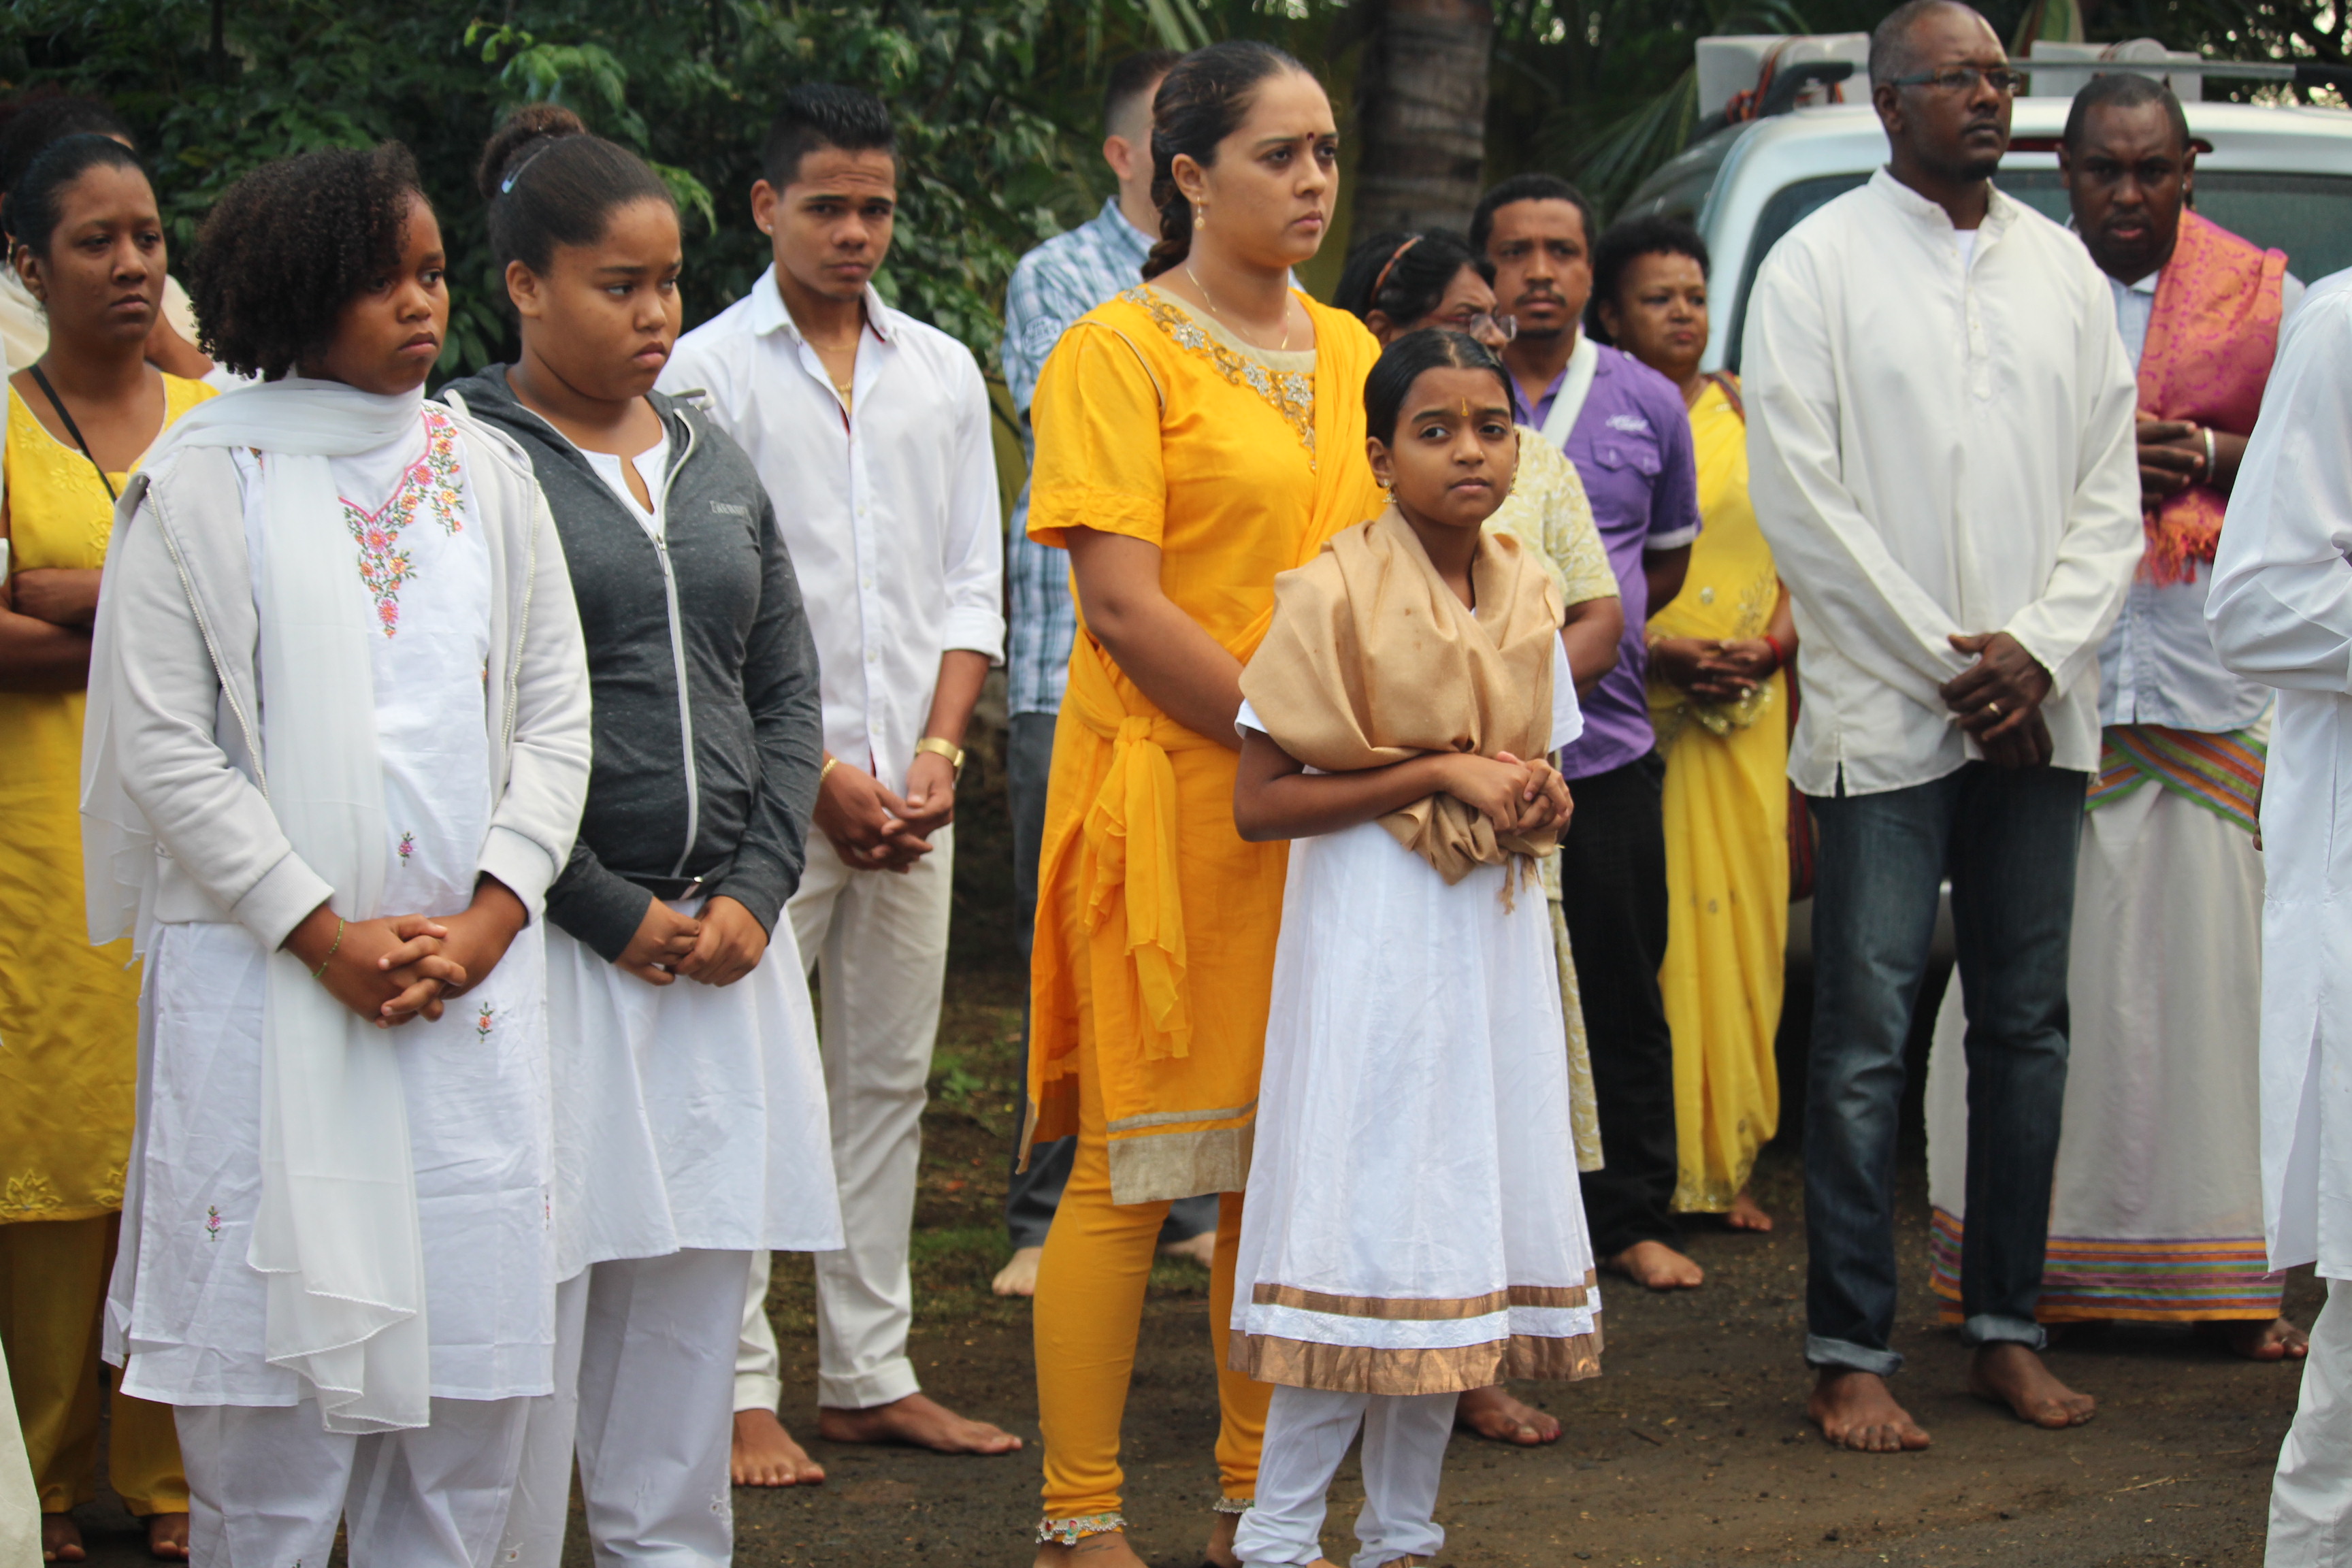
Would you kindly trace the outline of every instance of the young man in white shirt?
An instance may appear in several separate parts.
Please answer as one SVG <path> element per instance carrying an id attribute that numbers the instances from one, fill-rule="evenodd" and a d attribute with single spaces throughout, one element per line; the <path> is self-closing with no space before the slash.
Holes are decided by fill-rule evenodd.
<path id="1" fill-rule="evenodd" d="M 2080 1425 L 2094 1406 L 2048 1373 L 2036 1318 L 2067 1061 L 2067 982 L 2074 866 L 2087 778 L 2099 761 L 2097 652 L 2142 553 L 2132 379 L 2105 279 L 2074 236 L 1993 188 L 2017 81 L 1997 37 L 1976 11 L 1948 0 L 1911 0 L 1882 22 L 1871 44 L 1872 96 L 1892 146 L 1889 166 L 1796 226 L 1764 262 L 1750 304 L 1743 353 L 1754 506 L 1794 602 L 1805 652 L 1790 775 L 1814 801 L 1821 838 L 1814 913 L 1816 994 L 1806 1130 L 1809 1360 L 1819 1375 L 1807 1412 L 1833 1443 L 1873 1453 L 1925 1447 L 1928 1440 L 1886 1387 L 1902 1359 L 1888 1345 L 1896 1298 L 1893 1178 L 1906 1039 L 1947 874 L 1969 1014 L 1968 1198 L 1960 1285 L 1971 1390 L 2045 1427 Z"/>
<path id="2" fill-rule="evenodd" d="M 773 500 L 818 644 L 826 753 L 807 869 L 788 908 L 801 952 L 814 961 L 824 998 L 821 1039 L 847 1247 L 817 1256 L 820 1435 L 833 1441 L 907 1443 L 953 1453 L 1009 1453 L 1020 1439 L 947 1410 L 922 1394 L 905 1345 L 912 1310 L 908 1261 L 925 1088 L 938 1024 L 948 942 L 955 798 L 964 731 L 988 668 L 1002 659 L 1002 525 L 987 395 L 975 359 L 958 341 L 886 305 L 870 282 L 890 247 L 898 180 L 895 133 L 882 101 L 859 89 L 814 83 L 788 90 L 766 140 L 752 214 L 772 242 L 773 264 L 745 298 L 681 339 L 659 382 L 666 392 L 704 391 L 710 414 L 750 454 Z M 764 1311 L 769 1259 L 755 1254 L 738 1370 L 734 1477 L 740 1484 L 791 1485 L 824 1478 L 779 1423 L 780 1361 Z"/>

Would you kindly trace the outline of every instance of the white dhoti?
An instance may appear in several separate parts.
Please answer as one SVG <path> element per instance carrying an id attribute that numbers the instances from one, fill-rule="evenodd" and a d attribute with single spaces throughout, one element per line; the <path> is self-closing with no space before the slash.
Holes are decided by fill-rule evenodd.
<path id="1" fill-rule="evenodd" d="M 316 1405 L 181 1406 L 174 1415 L 190 1490 L 190 1561 L 205 1568 L 270 1568 L 328 1563 L 340 1520 L 345 1524 L 351 1568 L 490 1568 L 509 1504 L 530 1399 L 434 1399 L 428 1426 L 368 1435 L 328 1433 Z"/>
<path id="2" fill-rule="evenodd" d="M 2263 860 L 2246 829 L 2154 780 L 2087 813 L 2080 845 L 2070 967 L 2070 1059 L 2040 1318 L 2042 1321 L 2269 1319 L 2278 1312 L 2284 1278 L 2269 1273 L 2264 1243 L 2259 1092 Z M 1966 1173 L 1967 1083 L 1964 999 L 1957 984 L 1947 992 L 1936 1031 L 1927 1090 L 1934 1287 L 1956 1321 Z"/>
<path id="3" fill-rule="evenodd" d="M 920 1147 L 919 1122 L 940 1013 L 952 886 L 953 829 L 933 835 L 934 849 L 903 874 L 852 869 L 820 834 L 810 835 L 807 868 L 787 913 L 802 954 L 815 963 L 824 1005 L 822 1052 L 845 1241 L 815 1258 L 820 1405 L 866 1409 L 908 1396 L 920 1386 L 905 1348 L 913 1310 L 908 1255 Z M 735 1407 L 774 1409 L 781 1395 L 781 1356 L 764 1310 L 771 1260 L 764 1249 L 753 1257 L 740 1308 Z"/>
<path id="4" fill-rule="evenodd" d="M 2271 1503 L 2265 1568 L 2345 1568 L 2352 1563 L 2352 1285 L 2330 1279 L 2327 1300 L 2310 1334 L 2309 1354 L 2303 1370 L 2300 1404 L 2280 1453 Z"/>

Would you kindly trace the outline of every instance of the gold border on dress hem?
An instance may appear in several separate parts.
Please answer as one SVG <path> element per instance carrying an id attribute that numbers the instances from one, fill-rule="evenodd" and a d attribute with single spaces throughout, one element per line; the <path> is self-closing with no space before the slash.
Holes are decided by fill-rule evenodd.
<path id="1" fill-rule="evenodd" d="M 1512 1307 L 1545 1309 L 1577 1309 L 1588 1306 L 1595 1276 L 1589 1270 L 1585 1283 L 1571 1287 L 1517 1285 L 1475 1297 L 1446 1299 L 1390 1298 L 1332 1295 L 1279 1283 L 1259 1282 L 1253 1287 L 1252 1302 L 1346 1317 L 1394 1321 L 1448 1321 L 1487 1316 Z"/>
<path id="2" fill-rule="evenodd" d="M 1236 1332 L 1229 1335 L 1228 1367 L 1259 1382 L 1337 1392 L 1402 1395 L 1467 1392 L 1511 1379 L 1576 1381 L 1599 1375 L 1603 1337 L 1598 1321 L 1589 1334 L 1565 1338 L 1522 1335 L 1463 1347 L 1388 1348 L 1330 1344 Z"/>

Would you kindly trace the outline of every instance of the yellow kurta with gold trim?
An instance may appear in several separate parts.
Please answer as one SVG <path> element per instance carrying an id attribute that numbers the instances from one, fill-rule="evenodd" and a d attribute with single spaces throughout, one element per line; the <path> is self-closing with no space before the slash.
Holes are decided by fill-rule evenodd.
<path id="1" fill-rule="evenodd" d="M 1231 815 L 1236 757 L 1230 737 L 1204 738 L 1167 717 L 1122 673 L 1087 631 L 1081 595 L 1078 634 L 1056 734 L 1041 860 L 1034 968 L 1029 1139 L 1076 1133 L 1076 1053 L 1094 1053 L 1108 1120 L 1113 1201 L 1124 1205 L 1242 1188 L 1245 1182 L 1288 846 L 1243 842 Z M 1299 296 L 1316 328 L 1313 355 L 1258 354 L 1149 286 L 1129 290 L 1074 323 L 1045 364 L 1031 410 L 1037 443 L 1028 525 L 1031 538 L 1055 546 L 1077 525 L 1159 545 L 1163 592 L 1223 647 L 1245 662 L 1271 621 L 1276 574 L 1305 564 L 1335 532 L 1377 514 L 1382 503 L 1366 458 L 1362 387 L 1379 346 L 1356 319 Z"/>
<path id="2" fill-rule="evenodd" d="M 79 799 L 84 692 L 0 691 L 0 1223 L 84 1218 L 120 1209 L 134 1113 L 138 976 L 127 940 L 93 949 L 86 938 Z M 114 509 L 97 471 L 79 449 L 51 437 L 12 388 L 7 395 L 4 465 L 11 543 L 9 574 L 43 568 L 91 569 L 102 566 Z M 210 386 L 165 374 L 166 424 L 215 393 Z M 118 493 L 128 476 L 113 475 Z"/>
<path id="3" fill-rule="evenodd" d="M 1674 1207 L 1684 1212 L 1726 1212 L 1748 1178 L 1757 1152 L 1778 1129 L 1779 1090 L 1774 1046 L 1781 1006 L 1789 900 L 1786 672 L 1780 671 L 1737 704 L 1703 704 L 1664 681 L 1653 680 L 1648 697 L 1666 773 L 1662 805 L 1667 856 L 1670 936 L 1659 983 L 1673 1038 L 1679 1157 Z M 1703 524 L 1681 593 L 1647 623 L 1649 636 L 1748 640 L 1765 635 L 1780 593 L 1774 563 L 1749 501 L 1745 424 L 1719 385 L 1709 384 L 1691 411 Z"/>

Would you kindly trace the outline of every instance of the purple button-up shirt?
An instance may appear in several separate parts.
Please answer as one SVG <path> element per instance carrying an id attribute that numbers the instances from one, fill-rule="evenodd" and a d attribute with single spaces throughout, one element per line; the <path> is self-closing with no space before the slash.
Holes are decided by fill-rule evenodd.
<path id="1" fill-rule="evenodd" d="M 1646 700 L 1645 623 L 1649 613 L 1643 554 L 1688 546 L 1700 531 L 1693 435 L 1682 395 L 1671 381 L 1618 349 L 1602 347 L 1587 400 L 1563 447 L 1585 485 L 1596 524 L 1620 585 L 1625 625 L 1619 663 L 1584 700 L 1585 734 L 1561 754 L 1562 773 L 1570 779 L 1589 777 L 1634 762 L 1655 747 Z M 1523 425 L 1541 428 L 1566 375 L 1564 370 L 1531 409 L 1515 380 L 1511 387 L 1516 418 Z"/>

